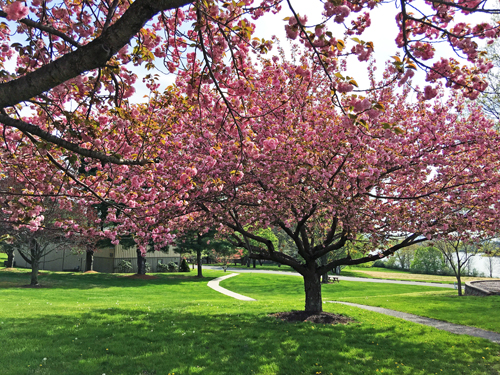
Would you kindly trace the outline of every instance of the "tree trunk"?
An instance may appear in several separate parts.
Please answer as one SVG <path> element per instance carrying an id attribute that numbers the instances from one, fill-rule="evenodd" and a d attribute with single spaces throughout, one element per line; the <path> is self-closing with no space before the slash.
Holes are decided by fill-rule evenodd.
<path id="1" fill-rule="evenodd" d="M 32 260 L 31 269 L 31 280 L 30 285 L 33 286 L 38 286 L 39 284 L 38 279 L 39 265 L 39 261 L 38 259 L 34 259 Z"/>
<path id="2" fill-rule="evenodd" d="M 253 267 L 255 270 L 256 266 L 256 259 L 253 259 Z"/>
<path id="3" fill-rule="evenodd" d="M 456 278 L 457 278 L 458 294 L 460 296 L 462 296 L 462 285 L 461 280 L 460 269 L 459 271 Z"/>
<path id="4" fill-rule="evenodd" d="M 327 272 L 323 274 L 321 276 L 321 283 L 328 283 L 328 272 Z M 321 266 L 323 266 L 327 264 L 327 255 L 323 255 L 325 256 L 320 257 Z"/>
<path id="5" fill-rule="evenodd" d="M 198 249 L 197 252 L 197 268 L 198 274 L 197 272 L 197 277 L 201 278 L 203 277 L 202 272 L 202 265 L 201 254 L 201 250 Z"/>
<path id="6" fill-rule="evenodd" d="M 321 290 L 320 275 L 313 273 L 315 274 L 309 274 L 303 275 L 304 280 L 305 292 L 305 312 L 322 312 L 322 303 Z"/>
<path id="7" fill-rule="evenodd" d="M 328 283 L 328 273 L 325 273 L 321 275 L 321 283 Z"/>
<path id="8" fill-rule="evenodd" d="M 140 275 L 145 275 L 146 273 L 146 266 L 145 268 L 146 259 L 142 254 L 142 252 L 138 249 L 136 250 L 137 256 L 137 274 Z"/>
<path id="9" fill-rule="evenodd" d="M 6 267 L 9 268 L 13 268 L 14 266 L 14 261 L 15 257 L 14 250 L 8 250 L 7 253 L 7 260 Z"/>
<path id="10" fill-rule="evenodd" d="M 90 250 L 91 251 L 87 250 L 86 254 L 85 271 L 92 271 L 93 269 L 93 259 L 94 251 Z"/>

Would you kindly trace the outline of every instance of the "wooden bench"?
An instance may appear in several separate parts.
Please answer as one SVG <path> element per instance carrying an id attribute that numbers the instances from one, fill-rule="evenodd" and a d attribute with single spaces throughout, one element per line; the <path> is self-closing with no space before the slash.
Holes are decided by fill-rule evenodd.
<path id="1" fill-rule="evenodd" d="M 329 275 L 329 280 L 334 283 L 334 282 L 338 282 L 339 283 L 340 281 L 338 277 L 330 276 Z"/>

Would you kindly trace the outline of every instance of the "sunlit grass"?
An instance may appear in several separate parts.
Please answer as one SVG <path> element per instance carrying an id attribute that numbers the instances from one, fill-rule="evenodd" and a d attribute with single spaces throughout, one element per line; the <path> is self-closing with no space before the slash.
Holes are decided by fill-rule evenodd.
<path id="1" fill-rule="evenodd" d="M 352 274 L 353 276 L 386 279 L 410 281 L 439 282 L 437 283 L 454 283 L 457 281 L 455 276 L 432 275 L 411 273 L 407 271 L 386 269 L 373 267 L 374 268 L 362 268 L 348 269 L 343 272 L 344 275 Z M 475 280 L 491 280 L 491 278 L 481 277 L 472 277 L 462 276 L 461 279 L 464 282 Z"/>
<path id="2" fill-rule="evenodd" d="M 221 284 L 257 298 L 258 302 L 242 302 L 220 294 L 208 288 L 205 283 L 224 272 L 205 270 L 206 278 L 200 280 L 189 275 L 160 275 L 154 280 L 136 280 L 117 275 L 45 273 L 39 277 L 44 288 L 35 289 L 19 287 L 29 283 L 29 275 L 25 272 L 4 271 L 0 272 L 0 326 L 1 374 L 142 374 L 357 374 L 497 374 L 500 370 L 500 346 L 481 339 L 455 335 L 390 317 L 346 306 L 325 304 L 325 310 L 350 316 L 356 321 L 348 325 L 287 324 L 269 317 L 269 313 L 303 308 L 304 299 L 301 278 L 292 276 L 239 274 Z M 410 295 L 418 290 L 399 285 L 379 285 L 343 282 L 325 287 L 325 298 L 361 298 L 374 293 L 378 298 L 395 299 Z"/>

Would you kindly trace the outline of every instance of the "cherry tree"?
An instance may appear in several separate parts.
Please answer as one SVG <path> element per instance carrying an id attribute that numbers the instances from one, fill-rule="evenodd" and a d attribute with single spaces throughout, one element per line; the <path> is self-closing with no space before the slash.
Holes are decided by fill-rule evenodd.
<path id="1" fill-rule="evenodd" d="M 31 267 L 31 277 L 30 286 L 39 286 L 38 276 L 40 263 L 43 258 L 49 254 L 67 249 L 72 249 L 76 251 L 81 251 L 91 244 L 92 240 L 77 233 L 64 230 L 58 225 L 59 221 L 66 217 L 76 224 L 80 221 L 85 220 L 84 216 L 88 213 L 83 210 L 66 211 L 62 212 L 59 208 L 57 202 L 47 198 L 45 204 L 43 225 L 35 229 L 32 226 L 24 225 L 9 228 L 9 237 L 6 241 L 11 248 L 17 250 L 19 254 Z"/>
<path id="2" fill-rule="evenodd" d="M 331 105 L 331 90 L 320 65 L 294 64 L 276 59 L 270 61 L 264 60 L 260 68 L 245 71 L 254 88 L 248 91 L 237 76 L 226 87 L 227 107 L 208 86 L 200 87 L 198 97 L 189 97 L 189 88 L 182 76 L 177 81 L 177 90 L 186 90 L 187 96 L 169 93 L 161 100 L 163 104 L 154 115 L 150 109 L 137 107 L 137 116 L 159 116 L 157 122 L 169 127 L 167 136 L 163 138 L 164 149 L 157 155 L 164 163 L 150 165 L 150 172 L 128 178 L 129 187 L 115 185 L 112 198 L 135 208 L 136 215 L 148 223 L 149 232 L 141 229 L 139 220 L 122 220 L 119 227 L 134 231 L 140 236 L 163 237 L 169 224 L 176 229 L 220 225 L 220 230 L 231 236 L 234 246 L 249 248 L 252 258 L 269 260 L 292 267 L 303 276 L 306 296 L 305 310 L 322 311 L 320 276 L 338 266 L 359 264 L 389 256 L 402 248 L 464 228 L 474 231 L 494 232 L 497 221 L 499 146 L 499 135 L 477 107 L 467 108 L 461 97 L 411 103 L 407 101 L 408 89 L 398 94 L 389 69 L 382 89 L 373 91 L 367 96 L 344 94 L 345 107 L 342 112 Z M 295 244 L 299 257 L 293 257 L 276 248 L 272 241 L 257 234 L 258 228 L 279 227 Z M 371 242 L 371 252 L 355 259 L 348 253 L 325 263 L 318 261 L 325 255 L 337 252 L 342 255 L 348 244 L 356 240 L 358 234 Z"/>
<path id="3" fill-rule="evenodd" d="M 472 99 L 486 87 L 481 75 L 491 67 L 476 43 L 477 39 L 491 40 L 499 35 L 497 25 L 487 23 L 471 24 L 457 21 L 456 14 L 495 13 L 485 2 L 436 2 L 425 4 L 401 0 L 396 39 L 402 53 L 394 58 L 379 86 L 371 74 L 371 85 L 363 92 L 345 71 L 350 55 L 369 66 L 374 44 L 364 39 L 370 26 L 370 10 L 387 4 L 372 2 L 325 2 L 322 22 L 312 25 L 286 1 L 289 17 L 284 24 L 289 39 L 301 45 L 292 50 L 298 63 L 288 63 L 281 57 L 257 60 L 272 48 L 272 40 L 254 39 L 255 19 L 276 13 L 283 6 L 281 1 L 266 0 L 257 4 L 247 0 L 239 3 L 136 0 L 132 3 L 122 1 L 50 2 L 39 0 L 30 2 L 3 2 L 0 60 L 4 67 L 15 58 L 15 72 L 4 71 L 0 85 L 1 161 L 1 201 L 11 222 L 36 230 L 43 225 L 43 199 L 57 195 L 61 210 L 72 205 L 109 204 L 107 221 L 117 224 L 102 231 L 115 244 L 122 235 L 133 234 L 144 253 L 149 241 L 162 246 L 174 240 L 170 230 L 174 225 L 187 229 L 216 224 L 234 232 L 234 243 L 251 249 L 253 257 L 289 264 L 304 275 L 308 311 L 320 309 L 320 291 L 315 277 L 337 265 L 362 263 L 374 257 L 337 259 L 318 268 L 316 259 L 353 241 L 358 233 L 370 239 L 374 246 L 383 246 L 388 235 L 405 238 L 382 251 L 382 256 L 450 229 L 451 225 L 483 223 L 484 214 L 493 216 L 497 136 L 476 108 L 465 117 L 462 100 L 444 105 L 429 101 L 438 95 L 440 82 Z M 263 228 L 279 227 L 295 242 L 302 261 L 288 257 L 245 228 Z M 159 78 L 152 73 L 142 77 L 150 93 L 142 104 L 129 103 L 137 85 L 138 69 L 160 68 L 176 76 L 176 84 L 160 92 Z M 419 91 L 420 104 L 405 103 L 414 69 L 426 70 L 427 85 Z M 434 43 L 443 41 L 466 59 L 434 58 Z M 84 230 L 70 220 L 56 222 L 65 231 Z M 467 216 L 455 215 L 459 205 L 469 209 Z M 94 219 L 94 228 L 104 228 L 101 218 Z M 400 85 L 404 93 L 395 95 L 395 85 Z M 409 8 L 420 10 L 420 16 L 410 13 Z M 87 233 L 97 234 L 90 224 Z M 16 187 L 3 183 L 16 180 Z M 250 240 L 260 242 L 262 246 L 251 245 Z M 335 24 L 346 26 L 338 32 Z M 14 29 L 20 37 L 11 36 Z"/>

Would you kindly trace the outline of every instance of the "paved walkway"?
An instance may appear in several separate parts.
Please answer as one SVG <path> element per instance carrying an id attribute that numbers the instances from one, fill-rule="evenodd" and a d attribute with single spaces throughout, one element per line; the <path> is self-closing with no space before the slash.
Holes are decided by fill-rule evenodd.
<path id="1" fill-rule="evenodd" d="M 379 307 L 370 306 L 353 303 L 336 301 L 327 301 L 325 302 L 347 305 L 396 317 L 404 320 L 429 326 L 442 330 L 457 334 L 464 334 L 476 337 L 484 338 L 494 342 L 500 343 L 500 334 L 495 332 L 485 330 L 473 327 L 455 324 L 429 318 Z"/>
<path id="2" fill-rule="evenodd" d="M 239 275 L 237 274 L 239 273 L 235 273 L 227 275 L 217 278 L 208 282 L 208 286 L 216 291 L 221 293 L 239 300 L 248 301 L 255 301 L 257 300 L 251 298 L 231 291 L 227 289 L 220 286 L 219 287 L 219 282 L 228 278 Z"/>
<path id="3" fill-rule="evenodd" d="M 461 325 L 446 322 L 411 314 L 383 308 L 358 304 L 354 303 L 335 301 L 327 301 L 325 302 L 347 305 L 399 318 L 412 322 L 429 326 L 456 334 L 464 334 L 476 337 L 487 339 L 493 342 L 500 343 L 500 334 L 498 333 L 477 328 Z M 209 287 L 221 293 L 239 300 L 248 301 L 256 301 L 255 299 L 233 292 L 225 288 L 219 286 L 219 282 L 228 278 L 239 275 L 237 272 L 214 279 L 207 283 Z M 296 273 L 275 271 L 255 270 L 238 271 L 243 272 L 254 272 L 280 274 L 286 274 L 297 275 Z M 427 286 L 432 283 L 414 283 L 419 284 L 423 284 Z M 366 281 L 362 278 L 354 278 L 362 280 L 355 281 Z M 353 279 L 344 277 L 343 280 Z M 411 282 L 400 282 L 406 284 Z"/>
<path id="4" fill-rule="evenodd" d="M 446 284 L 427 282 L 404 281 L 396 280 L 376 279 L 368 278 L 352 277 L 339 275 L 338 277 L 340 281 L 345 280 L 345 281 L 366 282 L 379 283 L 398 284 L 413 285 L 428 286 L 446 288 L 454 288 L 453 284 Z M 274 274 L 285 275 L 302 276 L 296 272 L 282 271 L 262 270 L 250 268 L 243 269 L 239 268 L 227 268 L 227 271 L 242 273 L 248 272 L 255 273 L 261 273 Z M 203 267 L 208 269 L 219 270 L 223 270 L 223 268 L 219 266 L 208 266 L 204 265 Z"/>

